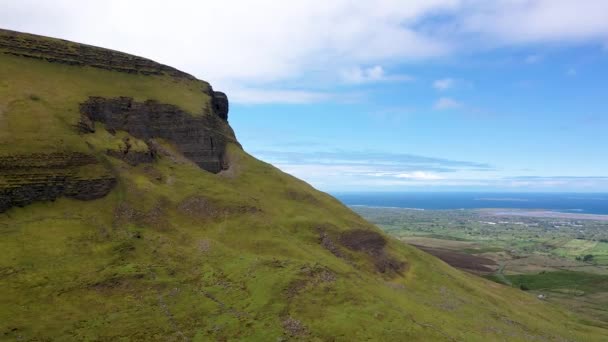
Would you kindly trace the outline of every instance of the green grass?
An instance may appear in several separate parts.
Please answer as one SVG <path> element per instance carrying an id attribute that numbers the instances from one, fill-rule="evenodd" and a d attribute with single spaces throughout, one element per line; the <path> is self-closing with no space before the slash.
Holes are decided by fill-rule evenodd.
<path id="1" fill-rule="evenodd" d="M 101 152 L 119 142 L 101 131 L 91 136 L 77 135 L 70 127 L 78 120 L 77 105 L 89 95 L 130 96 L 172 103 L 193 112 L 207 101 L 197 89 L 203 82 L 174 82 L 167 78 L 136 76 L 0 56 L 0 118 L 9 124 L 0 126 L 2 154 L 27 153 L 61 149 L 79 152 L 89 141 L 95 154 L 104 160 L 118 178 L 118 186 L 105 198 L 86 202 L 62 198 L 54 202 L 37 203 L 0 214 L 0 337 L 9 340 L 201 340 L 275 341 L 288 339 L 317 341 L 398 340 L 460 340 L 467 341 L 547 339 L 606 340 L 608 332 L 583 321 L 568 312 L 525 293 L 456 270 L 425 253 L 389 238 L 385 253 L 407 265 L 402 274 L 378 272 L 370 255 L 341 248 L 344 258 L 339 258 L 320 245 L 319 230 L 325 230 L 339 246 L 339 234 L 354 229 L 379 230 L 330 196 L 312 189 L 309 185 L 249 156 L 237 146 L 229 145 L 230 171 L 219 175 L 205 172 L 191 163 L 179 163 L 166 156 L 151 164 L 132 167 Z M 290 321 L 303 328 L 291 332 L 283 326 Z"/>
<path id="2" fill-rule="evenodd" d="M 129 139 L 130 149 L 131 151 L 140 152 L 144 152 L 148 151 L 148 145 L 143 141 L 133 137 L 123 131 L 118 131 L 111 135 L 105 128 L 104 124 L 96 123 L 95 133 L 86 134 L 83 137 L 86 142 L 94 146 L 101 151 L 106 150 L 111 150 L 118 151 L 126 149 L 125 139 Z"/>
<path id="3" fill-rule="evenodd" d="M 523 284 L 531 290 L 546 291 L 556 291 L 563 292 L 564 290 L 581 291 L 588 294 L 602 292 L 608 292 L 608 276 L 588 273 L 584 272 L 562 271 L 546 272 L 538 274 L 514 275 L 504 275 L 516 288 Z"/>
<path id="4" fill-rule="evenodd" d="M 553 254 L 572 259 L 590 254 L 594 256 L 592 262 L 597 265 L 608 265 L 608 243 L 576 239 L 572 239 L 558 248 L 552 251 Z"/>

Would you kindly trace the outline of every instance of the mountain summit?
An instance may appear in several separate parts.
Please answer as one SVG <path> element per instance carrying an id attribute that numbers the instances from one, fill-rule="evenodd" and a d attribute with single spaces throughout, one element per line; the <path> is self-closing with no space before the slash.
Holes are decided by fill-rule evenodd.
<path id="1" fill-rule="evenodd" d="M 195 77 L 170 67 L 124 53 L 40 36 L 0 30 L 0 279 L 0 340 L 160 340 L 347 341 L 370 340 L 379 341 L 606 340 L 607 331 L 528 294 L 455 270 L 434 257 L 389 237 L 327 194 L 248 155 L 239 144 L 228 122 L 228 97 Z"/>

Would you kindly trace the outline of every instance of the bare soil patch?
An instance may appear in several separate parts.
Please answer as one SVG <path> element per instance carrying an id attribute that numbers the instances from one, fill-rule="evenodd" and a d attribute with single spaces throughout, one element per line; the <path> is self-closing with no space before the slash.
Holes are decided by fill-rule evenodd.
<path id="1" fill-rule="evenodd" d="M 340 238 L 341 244 L 348 248 L 352 250 L 365 252 L 369 254 L 379 254 L 383 250 L 386 243 L 386 239 L 382 235 L 378 233 L 373 231 L 363 230 L 352 230 L 343 233 Z"/>
<path id="2" fill-rule="evenodd" d="M 380 234 L 374 231 L 368 230 L 357 229 L 344 232 L 340 237 L 340 243 L 347 248 L 356 251 L 363 252 L 372 257 L 374 264 L 379 272 L 383 273 L 394 272 L 399 274 L 403 272 L 407 264 L 388 255 L 385 250 L 385 247 L 387 243 L 386 239 Z"/>
<path id="3" fill-rule="evenodd" d="M 452 266 L 469 272 L 485 274 L 493 273 L 496 269 L 497 265 L 495 261 L 488 258 L 471 255 L 446 249 L 429 247 L 417 245 L 412 245 L 415 247 L 437 257 Z"/>

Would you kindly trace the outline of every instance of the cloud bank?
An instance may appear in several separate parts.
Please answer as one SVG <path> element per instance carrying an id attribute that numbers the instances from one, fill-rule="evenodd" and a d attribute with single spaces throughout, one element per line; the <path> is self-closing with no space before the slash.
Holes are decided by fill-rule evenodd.
<path id="1" fill-rule="evenodd" d="M 601 0 L 572 1 L 568 0 L 411 0 L 406 2 L 397 0 L 358 1 L 338 0 L 327 2 L 301 0 L 285 1 L 263 0 L 256 1 L 238 0 L 213 1 L 175 0 L 170 2 L 157 0 L 101 1 L 60 0 L 49 2 L 30 0 L 1 0 L 0 25 L 5 28 L 60 37 L 138 54 L 178 67 L 233 93 L 237 102 L 256 103 L 257 95 L 267 95 L 267 102 L 297 103 L 326 101 L 329 95 L 314 86 L 315 82 L 363 84 L 382 81 L 406 81 L 410 76 L 386 74 L 386 70 L 393 65 L 430 59 L 457 54 L 461 51 L 491 46 L 509 46 L 532 43 L 573 44 L 593 41 L 600 46 L 608 40 L 608 2 Z M 314 85 L 280 94 L 275 90 L 285 83 Z M 454 41 L 471 42 L 462 46 L 454 46 Z"/>

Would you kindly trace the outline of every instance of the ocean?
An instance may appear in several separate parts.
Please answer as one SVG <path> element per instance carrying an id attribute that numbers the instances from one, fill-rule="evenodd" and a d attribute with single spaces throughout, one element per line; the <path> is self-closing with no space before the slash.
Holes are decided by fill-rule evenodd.
<path id="1" fill-rule="evenodd" d="M 362 193 L 349 192 L 351 193 L 331 193 L 345 204 L 351 206 L 358 205 L 380 207 L 392 207 L 431 210 L 450 209 L 472 209 L 495 208 L 522 209 L 541 209 L 562 212 L 585 214 L 608 215 L 608 193 L 583 194 L 579 193 L 475 193 L 471 192 L 455 193 L 382 193 L 378 192 Z"/>

